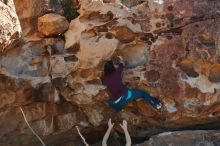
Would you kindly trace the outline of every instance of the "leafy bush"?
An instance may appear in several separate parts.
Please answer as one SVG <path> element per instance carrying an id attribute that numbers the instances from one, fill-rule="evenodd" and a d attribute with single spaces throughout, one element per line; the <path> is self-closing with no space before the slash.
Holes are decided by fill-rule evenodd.
<path id="1" fill-rule="evenodd" d="M 66 20 L 70 21 L 77 17 L 79 14 L 76 9 L 74 9 L 72 0 L 62 0 L 61 3 L 62 7 L 64 11 L 64 16 L 68 19 Z"/>

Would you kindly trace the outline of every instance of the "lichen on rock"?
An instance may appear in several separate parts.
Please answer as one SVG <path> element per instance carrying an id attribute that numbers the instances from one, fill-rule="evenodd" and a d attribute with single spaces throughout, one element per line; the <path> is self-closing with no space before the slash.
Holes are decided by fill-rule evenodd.
<path id="1" fill-rule="evenodd" d="M 15 45 L 19 40 L 19 39 L 21 36 L 21 30 L 20 23 L 18 19 L 18 17 L 16 13 L 14 4 L 13 0 L 8 0 L 6 1 L 0 1 L 0 18 L 1 16 L 0 23 L 0 51 L 2 52 L 6 50 L 7 48 L 9 49 Z"/>

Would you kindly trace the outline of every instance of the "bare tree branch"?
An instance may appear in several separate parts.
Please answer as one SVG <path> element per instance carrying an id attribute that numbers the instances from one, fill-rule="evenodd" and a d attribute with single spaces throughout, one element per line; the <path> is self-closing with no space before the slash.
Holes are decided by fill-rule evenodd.
<path id="1" fill-rule="evenodd" d="M 23 109 L 20 107 L 20 109 L 22 113 L 24 119 L 28 127 L 35 136 L 36 136 L 43 146 L 46 146 L 44 142 L 43 141 L 31 127 L 28 122 L 24 113 Z"/>
<path id="2" fill-rule="evenodd" d="M 77 126 L 75 126 L 77 131 L 83 142 L 86 146 L 89 146 L 85 139 L 81 133 L 79 127 Z"/>

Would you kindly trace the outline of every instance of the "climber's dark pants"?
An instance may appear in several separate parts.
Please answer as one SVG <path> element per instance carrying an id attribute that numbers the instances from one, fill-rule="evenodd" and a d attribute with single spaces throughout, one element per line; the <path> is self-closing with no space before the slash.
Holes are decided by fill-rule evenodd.
<path id="1" fill-rule="evenodd" d="M 110 99 L 107 101 L 109 105 L 115 109 L 115 110 L 119 112 L 124 106 L 128 104 L 128 102 L 134 100 L 142 98 L 147 102 L 149 102 L 154 108 L 158 104 L 158 100 L 157 100 L 151 96 L 147 93 L 141 90 L 131 89 L 129 89 L 127 93 L 123 95 L 119 98 L 116 100 Z"/>

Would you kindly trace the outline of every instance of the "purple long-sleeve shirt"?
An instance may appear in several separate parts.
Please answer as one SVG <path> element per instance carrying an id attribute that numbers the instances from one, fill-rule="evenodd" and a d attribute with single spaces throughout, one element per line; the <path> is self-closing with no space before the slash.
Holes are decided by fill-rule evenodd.
<path id="1" fill-rule="evenodd" d="M 104 76 L 102 76 L 102 80 L 103 84 L 107 86 L 108 91 L 110 92 L 111 96 L 112 99 L 117 100 L 117 99 L 128 91 L 128 88 L 123 84 L 122 79 L 123 64 L 121 63 L 117 69 L 112 73 L 108 75 Z"/>

